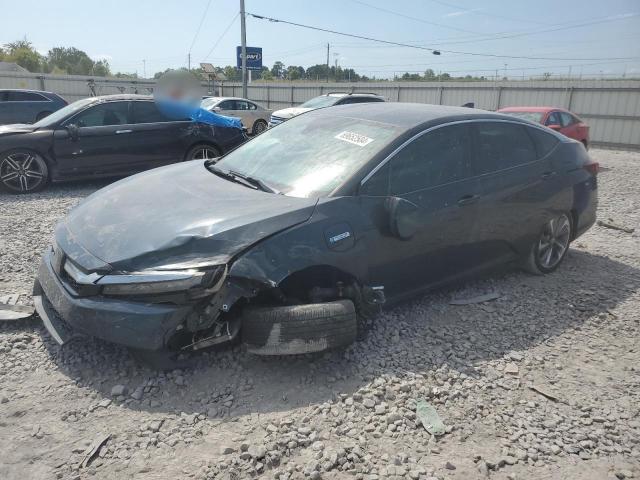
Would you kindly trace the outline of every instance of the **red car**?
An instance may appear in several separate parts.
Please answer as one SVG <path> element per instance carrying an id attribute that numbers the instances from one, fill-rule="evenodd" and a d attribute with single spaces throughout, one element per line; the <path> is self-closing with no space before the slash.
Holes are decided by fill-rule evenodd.
<path id="1" fill-rule="evenodd" d="M 589 145 L 589 126 L 582 121 L 578 116 L 571 112 L 562 108 L 546 107 L 509 107 L 498 110 L 499 113 L 503 113 L 536 122 L 544 125 L 584 144 L 586 149 Z"/>

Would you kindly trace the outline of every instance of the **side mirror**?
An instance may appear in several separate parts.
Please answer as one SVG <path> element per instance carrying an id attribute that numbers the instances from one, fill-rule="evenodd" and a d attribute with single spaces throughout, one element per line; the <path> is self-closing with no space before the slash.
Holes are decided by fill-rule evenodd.
<path id="1" fill-rule="evenodd" d="M 79 136 L 79 127 L 75 124 L 69 124 L 65 126 L 65 128 L 69 134 L 69 137 L 73 140 L 77 140 Z"/>
<path id="2" fill-rule="evenodd" d="M 222 111 L 222 108 L 218 106 L 214 106 L 212 110 L 216 112 L 218 112 Z"/>
<path id="3" fill-rule="evenodd" d="M 558 131 L 562 128 L 562 126 L 558 124 L 551 124 L 553 125 L 548 125 L 548 128 Z"/>
<path id="4" fill-rule="evenodd" d="M 385 202 L 385 207 L 388 214 L 389 228 L 392 234 L 403 240 L 409 240 L 418 231 L 419 225 L 419 219 L 418 217 L 419 207 L 413 203 L 404 199 L 397 197 L 388 197 Z"/>

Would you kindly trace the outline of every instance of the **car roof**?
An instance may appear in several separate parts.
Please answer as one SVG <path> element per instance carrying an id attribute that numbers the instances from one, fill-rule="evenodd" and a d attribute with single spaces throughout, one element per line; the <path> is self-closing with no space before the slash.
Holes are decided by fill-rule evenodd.
<path id="1" fill-rule="evenodd" d="M 377 102 L 373 103 L 367 103 L 335 106 L 330 109 L 319 109 L 304 114 L 313 115 L 339 116 L 347 118 L 355 118 L 382 123 L 408 129 L 414 128 L 429 122 L 434 123 L 443 123 L 450 120 L 482 118 L 493 119 L 501 119 L 529 124 L 530 122 L 505 115 L 484 110 L 464 107 L 447 106 L 427 104 L 392 102 Z"/>
<path id="2" fill-rule="evenodd" d="M 32 89 L 0 89 L 1 92 L 18 92 L 37 93 L 47 95 L 59 96 L 59 94 L 53 92 L 40 90 Z"/>
<path id="3" fill-rule="evenodd" d="M 341 92 L 330 92 L 319 96 L 343 97 L 345 96 L 364 97 L 380 97 L 382 96 L 374 93 L 361 93 L 353 92 L 355 93 Z"/>
<path id="4" fill-rule="evenodd" d="M 555 110 L 564 111 L 568 111 L 563 108 L 559 107 L 539 106 L 514 106 L 510 107 L 507 107 L 499 109 L 498 112 L 540 112 L 544 113 Z"/>

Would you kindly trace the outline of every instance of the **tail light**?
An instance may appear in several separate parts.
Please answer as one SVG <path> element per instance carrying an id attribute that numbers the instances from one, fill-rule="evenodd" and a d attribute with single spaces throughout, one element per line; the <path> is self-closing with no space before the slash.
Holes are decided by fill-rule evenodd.
<path id="1" fill-rule="evenodd" d="M 597 175 L 599 171 L 599 163 L 597 162 L 591 162 L 584 165 L 583 168 L 591 174 L 593 175 Z"/>

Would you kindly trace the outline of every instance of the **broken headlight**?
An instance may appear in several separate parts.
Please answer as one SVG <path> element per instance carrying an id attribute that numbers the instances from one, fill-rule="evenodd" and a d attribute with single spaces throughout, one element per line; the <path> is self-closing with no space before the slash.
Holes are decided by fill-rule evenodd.
<path id="1" fill-rule="evenodd" d="M 103 295 L 153 295 L 189 291 L 198 294 L 211 293 L 220 289 L 226 275 L 226 265 L 220 265 L 204 270 L 146 271 L 134 273 L 106 275 L 96 282 L 101 287 Z"/>

